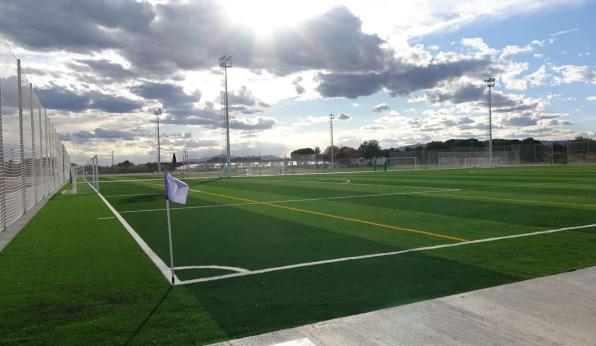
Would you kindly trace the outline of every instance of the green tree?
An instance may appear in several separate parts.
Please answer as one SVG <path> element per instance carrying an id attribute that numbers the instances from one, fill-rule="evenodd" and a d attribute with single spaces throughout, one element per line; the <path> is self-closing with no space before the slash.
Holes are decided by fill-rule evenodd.
<path id="1" fill-rule="evenodd" d="M 304 155 L 312 155 L 316 153 L 316 151 L 311 148 L 302 148 L 292 151 L 290 156 L 294 159 L 302 157 Z"/>
<path id="2" fill-rule="evenodd" d="M 444 143 L 440 141 L 434 141 L 430 142 L 425 145 L 425 149 L 430 150 L 446 149 L 447 147 L 448 146 Z"/>
<path id="3" fill-rule="evenodd" d="M 338 148 L 336 153 L 335 154 L 335 158 L 340 159 L 353 159 L 361 156 L 359 151 L 353 148 L 345 146 L 341 146 L 343 147 Z"/>
<path id="4" fill-rule="evenodd" d="M 366 158 L 380 157 L 382 152 L 381 147 L 378 141 L 376 140 L 368 140 L 370 141 L 365 141 L 359 146 L 358 151 Z"/>
<path id="5" fill-rule="evenodd" d="M 330 160 L 331 156 L 331 146 L 328 146 L 325 150 L 323 154 L 326 159 Z M 334 145 L 333 148 L 334 156 L 335 156 L 339 149 L 339 147 Z"/>

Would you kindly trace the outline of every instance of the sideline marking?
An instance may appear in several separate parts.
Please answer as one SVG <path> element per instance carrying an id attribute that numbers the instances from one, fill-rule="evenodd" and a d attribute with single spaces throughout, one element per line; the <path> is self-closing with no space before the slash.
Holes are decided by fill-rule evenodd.
<path id="1" fill-rule="evenodd" d="M 416 194 L 450 192 L 461 191 L 461 189 L 445 189 L 443 190 L 422 191 L 408 192 L 400 192 L 376 194 L 366 194 L 358 195 L 340 196 L 313 198 L 297 199 L 281 200 L 265 201 L 261 202 L 257 201 L 253 202 L 223 204 L 218 204 L 183 207 L 176 207 L 170 209 L 172 210 L 197 209 L 208 208 L 232 207 L 237 206 L 256 205 L 270 203 L 282 203 L 305 202 L 311 201 L 332 200 L 343 199 L 358 198 L 373 197 Z M 156 208 L 154 209 L 130 210 L 120 211 L 121 214 L 128 213 L 135 213 L 159 211 L 164 211 L 164 208 Z M 195 192 L 200 193 L 203 191 L 190 189 L 190 192 Z"/>
<path id="2" fill-rule="evenodd" d="M 414 233 L 422 234 L 438 238 L 441 238 L 461 242 L 466 242 L 469 240 L 462 238 L 421 230 L 396 226 L 373 222 L 371 221 L 341 216 L 298 208 L 275 204 L 271 202 L 261 202 L 264 205 L 294 211 L 320 216 L 363 224 L 384 228 L 409 232 Z M 260 203 L 257 201 L 244 198 L 209 192 L 190 189 L 192 191 L 199 192 L 210 195 L 253 203 Z"/>
<path id="3" fill-rule="evenodd" d="M 97 194 L 104 203 L 110 210 L 126 230 L 137 243 L 143 251 L 155 265 L 162 273 L 169 283 L 171 279 L 171 272 L 169 267 L 148 245 L 128 223 L 118 212 L 107 200 L 103 195 L 87 182 L 89 185 Z M 174 273 L 174 284 L 180 281 Z"/>
<path id="4" fill-rule="evenodd" d="M 180 281 L 176 285 L 184 285 L 203 282 L 214 281 L 237 277 L 262 274 L 271 272 L 287 270 L 298 268 L 314 266 L 326 264 L 380 257 L 393 256 L 408 253 L 417 252 L 475 244 L 517 238 L 541 235 L 566 231 L 590 228 L 596 228 L 596 224 L 588 224 L 590 225 L 577 226 L 548 230 L 505 236 L 480 239 L 463 242 L 422 247 L 411 249 L 357 256 L 345 257 L 326 260 L 316 261 L 263 269 L 250 271 L 249 272 L 228 274 L 211 277 Z"/>

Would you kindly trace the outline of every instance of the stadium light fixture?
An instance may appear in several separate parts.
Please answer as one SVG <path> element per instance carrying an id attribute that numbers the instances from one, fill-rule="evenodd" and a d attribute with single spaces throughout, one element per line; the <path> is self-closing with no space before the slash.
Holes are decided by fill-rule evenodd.
<path id="1" fill-rule="evenodd" d="M 333 120 L 335 117 L 336 116 L 332 113 L 329 114 L 330 123 L 330 127 L 331 149 L 331 168 L 334 168 L 334 144 L 333 125 Z"/>
<path id="2" fill-rule="evenodd" d="M 152 111 L 156 117 L 157 133 L 157 155 L 158 169 L 158 173 L 161 173 L 161 162 L 160 157 L 161 159 L 160 150 L 160 128 L 159 117 L 162 113 L 163 112 L 162 108 L 156 108 Z"/>
<path id="3" fill-rule="evenodd" d="M 489 167 L 493 167 L 493 161 L 492 138 L 492 97 L 491 90 L 495 85 L 495 81 L 496 81 L 494 77 L 490 77 L 484 80 L 484 81 L 488 89 L 488 98 L 489 120 Z"/>
<path id="4" fill-rule="evenodd" d="M 224 100 L 225 108 L 224 119 L 226 131 L 226 159 L 225 176 L 228 177 L 230 176 L 230 151 L 229 116 L 228 91 L 227 69 L 232 67 L 232 57 L 230 56 L 222 55 L 219 59 L 219 65 L 224 71 L 224 81 L 225 87 Z"/>

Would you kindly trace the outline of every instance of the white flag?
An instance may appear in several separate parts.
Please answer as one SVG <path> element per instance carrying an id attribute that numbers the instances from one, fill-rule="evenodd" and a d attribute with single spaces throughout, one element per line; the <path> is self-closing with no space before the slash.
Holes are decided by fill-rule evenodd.
<path id="1" fill-rule="evenodd" d="M 174 203 L 182 204 L 186 204 L 186 200 L 189 189 L 189 186 L 181 180 L 172 177 L 172 176 L 169 172 L 165 172 L 164 176 L 165 184 L 165 198 L 170 201 Z"/>

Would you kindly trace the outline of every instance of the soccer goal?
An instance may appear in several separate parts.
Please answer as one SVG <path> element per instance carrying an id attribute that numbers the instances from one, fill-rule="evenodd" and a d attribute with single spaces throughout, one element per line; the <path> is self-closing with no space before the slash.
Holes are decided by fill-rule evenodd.
<path id="1" fill-rule="evenodd" d="M 500 157 L 493 157 L 492 162 L 492 164 L 489 160 L 489 158 L 484 157 L 481 157 L 477 158 L 466 158 L 464 164 L 464 168 L 483 168 L 498 167 L 503 166 L 504 163 L 502 158 Z"/>
<path id="2" fill-rule="evenodd" d="M 461 159 L 458 157 L 439 157 L 438 162 L 439 168 L 461 168 L 462 164 Z"/>
<path id="3" fill-rule="evenodd" d="M 385 165 L 386 169 L 417 169 L 418 167 L 417 161 L 417 157 L 390 157 L 385 160 Z"/>
<path id="4" fill-rule="evenodd" d="M 75 169 L 74 176 L 75 182 L 79 175 L 81 176 L 83 180 L 89 184 L 99 193 L 99 171 L 98 158 L 96 154 L 95 156 L 90 159 L 83 165 L 78 168 L 78 173 Z"/>

